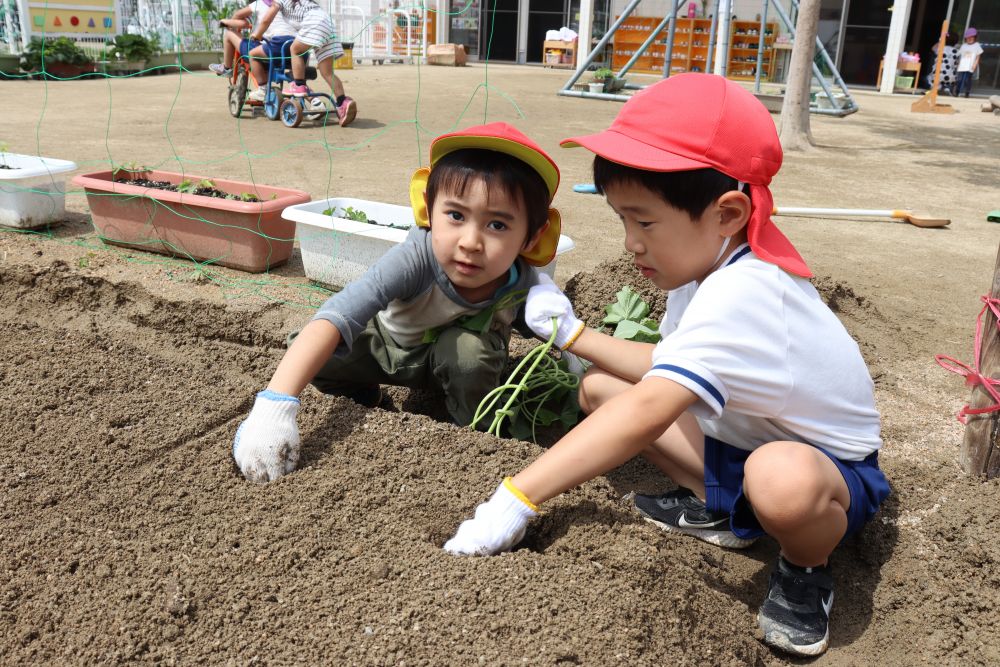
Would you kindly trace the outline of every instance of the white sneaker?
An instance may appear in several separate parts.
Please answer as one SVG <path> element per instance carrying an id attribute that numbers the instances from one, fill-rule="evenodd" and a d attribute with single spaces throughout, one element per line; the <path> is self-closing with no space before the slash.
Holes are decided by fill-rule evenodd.
<path id="1" fill-rule="evenodd" d="M 312 109 L 318 111 L 325 111 L 326 107 L 325 100 L 320 97 L 315 97 L 310 99 L 309 104 Z"/>
<path id="2" fill-rule="evenodd" d="M 264 102 L 266 98 L 266 91 L 262 86 L 250 92 L 247 97 L 248 101 Z"/>

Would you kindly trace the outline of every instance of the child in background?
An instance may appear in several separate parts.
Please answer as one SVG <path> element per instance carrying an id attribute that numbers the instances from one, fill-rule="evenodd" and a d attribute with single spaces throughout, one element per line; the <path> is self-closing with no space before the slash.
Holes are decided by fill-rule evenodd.
<path id="1" fill-rule="evenodd" d="M 334 23 L 329 15 L 313 0 L 274 0 L 271 8 L 251 35 L 251 39 L 259 40 L 279 12 L 286 22 L 298 29 L 297 35 L 291 46 L 291 63 L 294 81 L 288 90 L 292 96 L 305 97 L 311 92 L 306 85 L 305 61 L 301 56 L 313 49 L 319 71 L 331 88 L 340 126 L 346 126 L 354 120 L 357 110 L 355 101 L 346 95 L 342 81 L 333 72 L 333 61 L 344 54 L 341 43 L 336 39 Z"/>
<path id="2" fill-rule="evenodd" d="M 968 98 L 971 92 L 973 74 L 977 71 L 983 49 L 977 40 L 977 29 L 969 27 L 964 33 L 964 42 L 958 52 L 959 61 L 957 69 L 957 88 L 956 95 L 963 95 Z"/>
<path id="3" fill-rule="evenodd" d="M 229 19 L 223 19 L 220 23 L 226 30 L 223 36 L 224 56 L 222 64 L 212 63 L 208 68 L 219 76 L 231 76 L 236 52 L 249 61 L 251 72 L 258 87 L 249 93 L 248 99 L 264 102 L 268 75 L 267 59 L 271 54 L 280 55 L 281 44 L 294 39 L 296 31 L 277 14 L 262 37 L 269 40 L 262 44 L 259 40 L 241 39 L 242 30 L 252 28 L 254 24 L 260 24 L 272 5 L 273 0 L 256 0 L 248 5 L 238 10 Z"/>
<path id="4" fill-rule="evenodd" d="M 549 207 L 559 184 L 559 170 L 549 156 L 519 131 L 504 123 L 492 123 L 437 137 L 430 147 L 430 167 L 418 170 L 411 181 L 410 196 L 417 224 L 403 243 L 389 250 L 364 276 L 331 297 L 293 340 L 266 389 L 258 394 L 253 409 L 236 434 L 232 453 L 245 478 L 259 482 L 271 481 L 295 468 L 299 454 L 299 436 L 296 421 L 300 393 L 310 380 L 321 392 L 348 396 L 372 407 L 381 401 L 381 384 L 443 390 L 448 411 L 457 424 L 469 425 L 479 402 L 498 384 L 507 360 L 511 329 L 522 308 L 514 297 L 539 282 L 535 267 L 547 264 L 555 257 L 561 226 L 558 211 Z"/>
<path id="5" fill-rule="evenodd" d="M 825 652 L 834 585 L 828 558 L 838 543 L 864 526 L 890 491 L 876 460 L 881 441 L 872 381 L 856 344 L 807 279 L 812 274 L 793 246 L 770 220 L 773 203 L 768 184 L 781 165 L 782 154 L 773 119 L 752 94 L 721 76 L 683 73 L 655 84 L 630 98 L 607 131 L 562 142 L 594 151 L 594 183 L 625 226 L 625 245 L 640 272 L 668 294 L 667 313 L 660 327 L 662 341 L 655 345 L 617 339 L 583 326 L 566 297 L 551 283 L 531 288 L 525 310 L 526 323 L 542 338 L 556 330 L 555 344 L 595 364 L 581 380 L 580 405 L 590 416 L 519 474 L 507 479 L 443 547 L 452 554 L 496 554 L 517 544 L 540 504 L 641 454 L 681 487 L 657 496 L 636 496 L 637 511 L 660 527 L 731 548 L 743 548 L 765 533 L 777 540 L 781 552 L 757 618 L 767 643 L 800 656 Z"/>
<path id="6" fill-rule="evenodd" d="M 941 67 L 939 83 L 939 90 L 953 95 L 956 81 L 956 71 L 958 63 L 958 50 L 955 45 L 957 41 L 957 34 L 948 31 L 945 38 L 945 45 L 941 59 Z M 931 46 L 932 58 L 928 61 L 932 64 L 931 71 L 925 76 L 928 87 L 932 87 L 934 83 L 938 45 L 937 41 Z"/>

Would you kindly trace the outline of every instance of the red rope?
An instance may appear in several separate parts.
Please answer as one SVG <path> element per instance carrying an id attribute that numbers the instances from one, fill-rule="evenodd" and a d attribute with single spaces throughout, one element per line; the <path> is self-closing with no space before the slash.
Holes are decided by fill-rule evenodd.
<path id="1" fill-rule="evenodd" d="M 974 345 L 974 356 L 973 367 L 961 362 L 950 356 L 940 354 L 935 356 L 937 363 L 947 370 L 964 376 L 966 386 L 973 387 L 980 385 L 993 399 L 993 405 L 981 408 L 971 408 L 967 403 L 957 414 L 957 418 L 963 424 L 967 424 L 967 415 L 976 415 L 1000 411 L 1000 393 L 996 387 L 1000 387 L 1000 378 L 992 378 L 984 376 L 980 371 L 982 336 L 983 332 L 982 319 L 987 310 L 991 310 L 997 320 L 995 323 L 1000 331 L 1000 299 L 985 295 L 980 298 L 984 305 L 976 320 L 976 331 Z"/>

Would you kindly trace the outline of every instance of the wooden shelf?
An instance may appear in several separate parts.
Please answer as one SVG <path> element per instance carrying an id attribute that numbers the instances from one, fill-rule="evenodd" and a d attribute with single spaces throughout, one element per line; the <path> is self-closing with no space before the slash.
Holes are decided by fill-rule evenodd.
<path id="1" fill-rule="evenodd" d="M 543 45 L 543 64 L 548 67 L 571 69 L 575 68 L 576 58 L 576 51 L 577 41 L 544 40 Z"/>
<path id="2" fill-rule="evenodd" d="M 671 74 L 692 71 L 704 71 L 711 26 L 711 19 L 693 19 L 684 17 L 676 19 L 671 67 Z M 611 68 L 617 72 L 631 59 L 635 52 L 646 40 L 662 19 L 655 17 L 639 17 L 633 16 L 626 19 L 613 38 Z M 666 28 L 629 70 L 639 73 L 662 74 L 665 62 L 667 34 Z"/>
<path id="3" fill-rule="evenodd" d="M 754 80 L 756 76 L 758 45 L 760 38 L 760 22 L 756 20 L 734 20 L 731 24 L 729 59 L 727 63 L 727 78 L 738 80 Z M 771 80 L 774 72 L 775 51 L 774 43 L 778 33 L 776 22 L 765 23 L 764 36 L 764 46 L 761 65 L 761 80 Z"/>

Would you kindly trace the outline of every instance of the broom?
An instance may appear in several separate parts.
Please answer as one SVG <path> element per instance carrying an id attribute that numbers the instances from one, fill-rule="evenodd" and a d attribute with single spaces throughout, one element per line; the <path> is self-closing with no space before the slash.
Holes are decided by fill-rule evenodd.
<path id="1" fill-rule="evenodd" d="M 772 215 L 808 216 L 864 217 L 890 218 L 896 220 L 902 220 L 919 227 L 929 228 L 946 226 L 950 223 L 950 219 L 932 217 L 907 210 L 851 209 L 829 208 L 809 208 L 780 206 L 774 209 Z"/>

